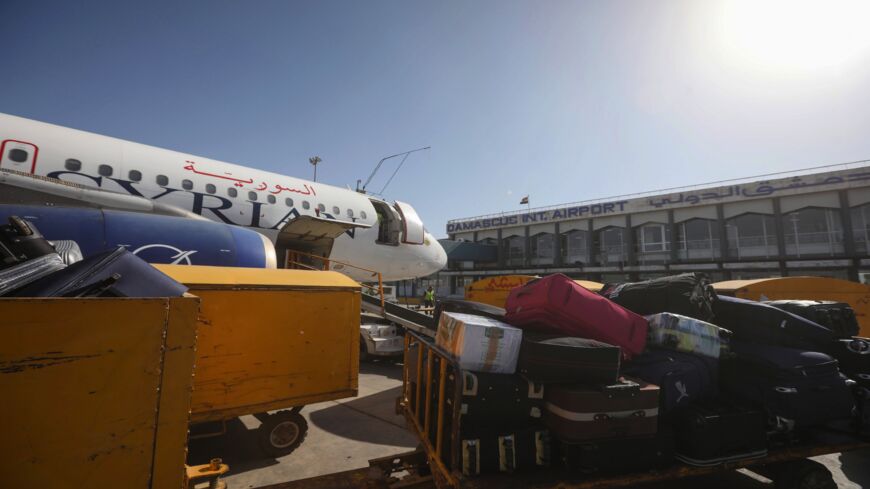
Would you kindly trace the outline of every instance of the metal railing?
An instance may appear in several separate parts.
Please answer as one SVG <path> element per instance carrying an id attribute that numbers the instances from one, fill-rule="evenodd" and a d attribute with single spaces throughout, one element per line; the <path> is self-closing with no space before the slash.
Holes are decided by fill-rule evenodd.
<path id="1" fill-rule="evenodd" d="M 285 257 L 285 263 L 291 264 L 312 270 L 330 270 L 330 264 L 338 264 L 342 266 L 371 273 L 373 278 L 377 277 L 377 286 L 371 285 L 361 282 L 360 285 L 363 288 L 364 294 L 366 290 L 372 291 L 371 295 L 379 298 L 382 315 L 385 311 L 385 299 L 382 276 L 380 272 L 337 260 L 331 260 L 328 258 L 305 252 L 293 250 L 287 250 Z M 298 255 L 305 256 L 322 263 L 322 267 L 318 268 L 310 264 L 292 259 L 292 255 Z"/>

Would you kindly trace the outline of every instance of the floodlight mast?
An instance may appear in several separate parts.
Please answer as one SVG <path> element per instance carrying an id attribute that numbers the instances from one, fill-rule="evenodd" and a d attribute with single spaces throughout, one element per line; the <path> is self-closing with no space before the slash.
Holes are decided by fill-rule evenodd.
<path id="1" fill-rule="evenodd" d="M 357 180 L 357 191 L 365 194 L 367 186 L 376 174 L 382 165 L 387 160 L 401 156 L 405 157 L 393 173 L 381 191 L 382 194 L 383 192 L 392 180 L 395 175 L 401 167 L 408 155 L 417 152 L 431 149 L 431 146 L 427 146 L 403 152 L 382 158 L 378 163 L 366 181 L 360 189 L 359 184 L 361 180 Z"/>

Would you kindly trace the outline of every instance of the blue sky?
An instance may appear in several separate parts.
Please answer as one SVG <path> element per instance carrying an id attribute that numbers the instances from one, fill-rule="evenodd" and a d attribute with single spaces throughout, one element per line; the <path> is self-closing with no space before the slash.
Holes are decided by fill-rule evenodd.
<path id="1" fill-rule="evenodd" d="M 760 9 L 709 1 L 407 1 L 215 1 L 154 2 L 6 0 L 0 3 L 0 48 L 4 67 L 0 85 L 0 111 L 235 163 L 310 178 L 309 156 L 322 157 L 317 179 L 344 187 L 366 178 L 380 157 L 429 144 L 433 149 L 410 157 L 385 194 L 389 198 L 412 202 L 435 236 L 444 236 L 447 219 L 518 209 L 521 196 L 530 195 L 533 207 L 824 164 L 870 158 L 870 56 L 864 13 L 833 2 L 792 8 L 781 2 Z M 369 188 L 379 191 L 394 167 L 387 166 Z"/>

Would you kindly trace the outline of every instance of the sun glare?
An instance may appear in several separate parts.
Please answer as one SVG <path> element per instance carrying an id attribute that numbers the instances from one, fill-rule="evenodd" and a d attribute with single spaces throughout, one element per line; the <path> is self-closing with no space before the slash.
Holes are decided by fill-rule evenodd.
<path id="1" fill-rule="evenodd" d="M 842 0 L 820 1 L 798 0 L 764 0 L 754 1 L 734 0 L 723 3 L 716 20 L 721 30 L 721 41 L 730 55 L 763 68 L 778 71 L 814 71 L 838 68 L 858 60 L 870 61 L 870 0 Z"/>

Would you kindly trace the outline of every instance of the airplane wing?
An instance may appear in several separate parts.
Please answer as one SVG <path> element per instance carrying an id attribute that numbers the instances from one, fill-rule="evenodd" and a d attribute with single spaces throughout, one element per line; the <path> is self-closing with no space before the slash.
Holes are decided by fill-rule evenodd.
<path id="1" fill-rule="evenodd" d="M 103 208 L 160 214 L 202 220 L 208 220 L 199 215 L 177 207 L 157 202 L 147 198 L 85 186 L 61 180 L 8 169 L 0 169 L 0 187 L 3 203 L 10 203 L 34 205 L 43 205 L 48 204 Z"/>

